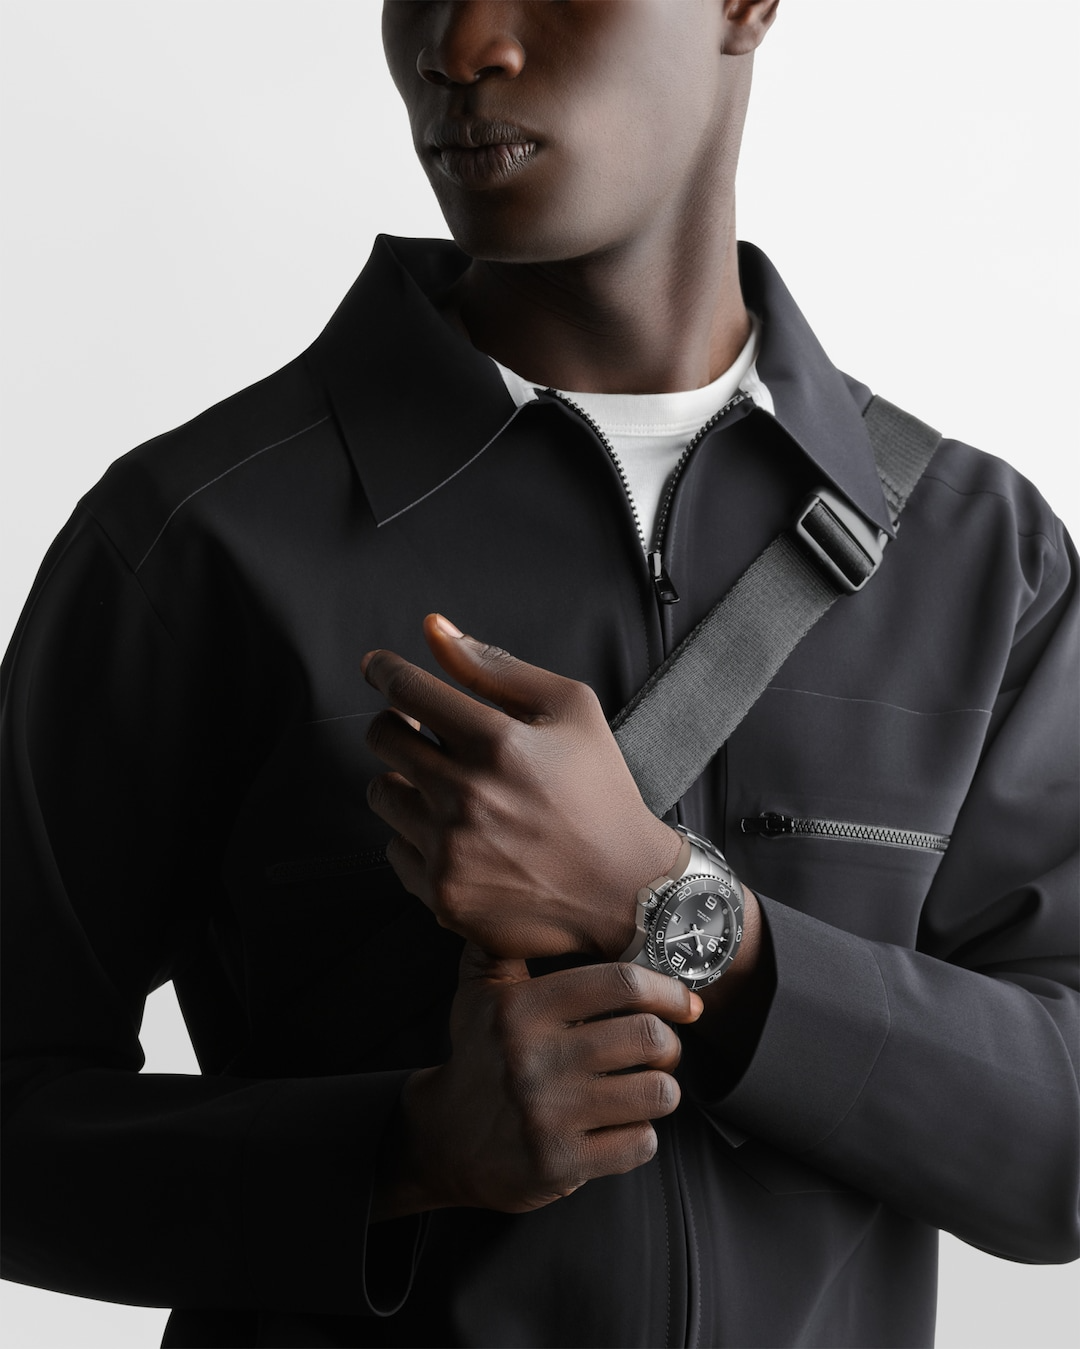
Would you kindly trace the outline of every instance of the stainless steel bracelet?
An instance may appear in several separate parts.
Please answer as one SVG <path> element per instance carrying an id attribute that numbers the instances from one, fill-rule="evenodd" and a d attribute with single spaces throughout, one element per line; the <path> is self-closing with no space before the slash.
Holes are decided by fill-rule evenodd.
<path id="1" fill-rule="evenodd" d="M 723 855 L 712 842 L 680 825 L 674 827 L 683 836 L 684 842 L 670 872 L 655 879 L 638 891 L 636 898 L 635 933 L 629 945 L 618 959 L 622 961 L 633 961 L 643 950 L 647 937 L 647 915 L 656 905 L 663 892 L 671 885 L 688 874 L 719 875 L 738 888 L 738 881 Z"/>

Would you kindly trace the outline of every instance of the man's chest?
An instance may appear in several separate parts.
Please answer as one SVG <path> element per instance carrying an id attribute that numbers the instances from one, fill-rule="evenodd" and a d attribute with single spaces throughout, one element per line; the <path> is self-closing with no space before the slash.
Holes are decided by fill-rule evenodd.
<path id="1" fill-rule="evenodd" d="M 717 436 L 688 470 L 672 502 L 664 546 L 681 602 L 668 606 L 656 595 L 616 474 L 601 452 L 572 441 L 539 452 L 526 438 L 487 458 L 395 521 L 365 534 L 321 577 L 320 598 L 266 617 L 293 673 L 294 700 L 237 816 L 224 868 L 231 926 L 257 1052 L 236 1070 L 323 1073 L 427 1063 L 443 1048 L 459 945 L 399 883 L 381 855 L 389 832 L 366 806 L 366 784 L 384 768 L 366 749 L 365 732 L 381 703 L 359 674 L 362 653 L 380 645 L 431 666 L 419 632 L 423 614 L 438 609 L 470 632 L 528 660 L 591 684 L 612 716 L 787 521 L 811 480 L 811 467 L 771 449 Z M 991 664 L 972 623 L 986 624 L 973 567 L 960 565 L 973 540 L 944 528 L 933 511 L 915 511 L 867 591 L 837 605 L 804 642 L 681 804 L 684 822 L 717 841 L 750 887 L 861 935 L 914 946 L 921 909 L 987 731 Z"/>

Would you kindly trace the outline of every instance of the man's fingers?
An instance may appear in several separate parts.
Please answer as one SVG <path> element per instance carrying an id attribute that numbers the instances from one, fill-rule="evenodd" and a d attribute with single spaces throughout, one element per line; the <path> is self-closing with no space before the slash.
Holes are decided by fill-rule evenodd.
<path id="1" fill-rule="evenodd" d="M 543 1001 L 544 1014 L 551 1020 L 571 1024 L 605 1016 L 611 1013 L 651 1013 L 665 1020 L 684 1024 L 693 1022 L 701 1015 L 703 1004 L 700 998 L 679 981 L 637 965 L 622 963 L 613 963 L 570 969 L 549 974 L 534 982 L 534 991 Z"/>
<path id="2" fill-rule="evenodd" d="M 682 1049 L 680 1038 L 662 1019 L 651 1013 L 612 1017 L 583 1024 L 571 1033 L 575 1046 L 576 1065 L 580 1071 L 596 1074 L 610 1073 L 637 1067 L 647 1067 L 671 1072 L 680 1061 Z"/>
<path id="3" fill-rule="evenodd" d="M 462 633 L 441 614 L 429 614 L 424 621 L 424 634 L 429 646 L 442 668 L 462 686 L 495 704 L 517 720 L 530 722 L 566 709 L 575 698 L 583 703 L 593 698 L 588 687 L 518 659 L 500 648 L 488 645 Z"/>
<path id="4" fill-rule="evenodd" d="M 658 1141 L 655 1131 L 649 1122 L 642 1121 L 631 1124 L 597 1129 L 583 1137 L 584 1169 L 591 1178 L 625 1173 L 649 1162 L 657 1151 Z"/>
<path id="5" fill-rule="evenodd" d="M 394 709 L 430 728 L 439 739 L 452 745 L 495 730 L 501 718 L 499 713 L 389 650 L 381 649 L 366 653 L 361 668 L 367 682 L 383 694 Z"/>
<path id="6" fill-rule="evenodd" d="M 587 1112 L 587 1127 L 602 1128 L 625 1125 L 664 1117 L 674 1112 L 682 1098 L 678 1081 L 670 1074 L 657 1070 L 645 1070 L 640 1072 L 598 1078 L 590 1085 Z"/>
<path id="7" fill-rule="evenodd" d="M 421 792 L 406 778 L 396 771 L 372 778 L 367 787 L 367 802 L 372 811 L 394 830 L 417 848 L 422 846 L 427 813 Z"/>
<path id="8" fill-rule="evenodd" d="M 425 861 L 419 851 L 403 835 L 399 834 L 387 845 L 386 851 L 387 859 L 404 888 L 423 902 L 428 908 L 432 907 L 430 890 L 428 886 Z"/>

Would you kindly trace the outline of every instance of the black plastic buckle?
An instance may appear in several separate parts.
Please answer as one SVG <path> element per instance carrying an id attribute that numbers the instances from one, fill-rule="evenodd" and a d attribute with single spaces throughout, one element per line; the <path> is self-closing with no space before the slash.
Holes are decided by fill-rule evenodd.
<path id="1" fill-rule="evenodd" d="M 838 587 L 848 593 L 855 593 L 863 587 L 880 565 L 888 535 L 871 523 L 843 498 L 829 488 L 821 486 L 803 502 L 795 527 L 795 533 Z M 844 542 L 838 542 L 837 533 Z"/>

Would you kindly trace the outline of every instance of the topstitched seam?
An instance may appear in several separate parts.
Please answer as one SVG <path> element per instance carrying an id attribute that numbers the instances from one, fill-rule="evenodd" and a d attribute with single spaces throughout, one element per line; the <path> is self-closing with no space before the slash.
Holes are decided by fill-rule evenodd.
<path id="1" fill-rule="evenodd" d="M 1005 502 L 1011 506 L 1015 504 L 1013 498 L 1002 492 L 987 488 L 978 488 L 970 490 L 961 489 L 950 482 L 934 474 L 928 472 L 923 475 L 923 479 L 929 479 L 943 486 L 955 494 L 963 497 L 990 496 Z M 1017 537 L 1024 538 L 1043 538 L 1054 550 L 1056 554 L 1059 550 L 1058 541 L 1040 529 L 1029 531 L 1016 530 Z"/>
<path id="2" fill-rule="evenodd" d="M 784 692 L 841 702 L 888 708 L 919 717 L 937 717 L 961 714 L 976 714 L 988 716 L 992 715 L 992 710 L 980 707 L 950 708 L 934 711 L 924 711 L 885 701 L 828 694 L 815 691 L 771 684 L 767 692 Z"/>
<path id="3" fill-rule="evenodd" d="M 309 425 L 283 438 L 252 453 L 215 476 L 192 491 L 175 506 L 163 524 L 141 560 L 134 569 L 136 575 L 146 562 L 163 535 L 169 524 L 180 509 L 200 493 L 259 456 L 300 436 L 329 420 L 329 414 Z"/>
<path id="4" fill-rule="evenodd" d="M 521 406 L 515 406 L 514 411 L 482 447 L 466 461 L 434 486 L 389 516 L 377 521 L 377 527 L 380 528 L 406 513 L 439 491 L 448 483 L 473 464 L 502 434 L 513 421 L 521 410 Z"/>

